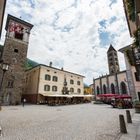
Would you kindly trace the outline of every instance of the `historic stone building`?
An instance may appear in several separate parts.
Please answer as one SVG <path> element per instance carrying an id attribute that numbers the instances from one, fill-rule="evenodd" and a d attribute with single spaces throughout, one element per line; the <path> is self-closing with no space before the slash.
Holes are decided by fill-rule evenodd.
<path id="1" fill-rule="evenodd" d="M 102 94 L 110 93 L 117 94 L 130 94 L 130 90 L 128 84 L 127 74 L 126 71 L 120 71 L 119 66 L 117 52 L 111 44 L 107 52 L 108 60 L 109 74 L 103 75 L 98 78 L 94 79 L 94 91 L 95 95 Z"/>
<path id="2" fill-rule="evenodd" d="M 63 95 L 69 97 L 79 95 L 83 95 L 84 93 L 84 87 L 83 80 L 84 76 L 74 73 L 67 71 L 62 68 L 63 69 L 57 69 L 59 68 L 52 67 L 52 63 L 51 62 L 49 66 L 40 64 L 26 71 L 25 85 L 23 98 L 26 98 L 27 102 L 34 103 L 45 103 L 48 97 L 53 96 L 54 98 L 60 96 L 64 97 L 63 96 Z"/>
<path id="3" fill-rule="evenodd" d="M 23 88 L 23 84 L 25 71 L 25 63 L 27 55 L 28 46 L 30 31 L 32 29 L 33 25 L 29 23 L 10 15 L 9 14 L 7 18 L 6 29 L 6 37 L 2 53 L 1 62 L 2 62 L 1 65 L 4 63 L 8 64 L 9 68 L 9 69 L 4 76 L 3 82 L 1 90 L 1 94 L 3 101 L 4 104 L 19 104 L 21 101 L 21 97 Z M 3 72 L 4 71 L 0 70 L 0 79 L 2 76 Z"/>

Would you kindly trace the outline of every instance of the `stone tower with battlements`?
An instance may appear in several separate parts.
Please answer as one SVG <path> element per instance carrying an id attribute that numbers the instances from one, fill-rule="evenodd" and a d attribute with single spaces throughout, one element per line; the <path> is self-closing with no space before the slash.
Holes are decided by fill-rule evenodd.
<path id="1" fill-rule="evenodd" d="M 21 101 L 22 92 L 23 88 L 24 77 L 25 71 L 25 64 L 27 56 L 28 45 L 30 32 L 33 26 L 33 25 L 29 23 L 10 15 L 8 15 L 7 19 L 6 28 L 5 26 L 6 32 L 6 37 L 4 45 L 2 54 L 2 58 L 1 58 L 3 62 L 8 64 L 9 65 L 9 69 L 4 76 L 2 88 L 1 90 L 2 94 L 2 99 L 4 104 L 19 104 Z"/>

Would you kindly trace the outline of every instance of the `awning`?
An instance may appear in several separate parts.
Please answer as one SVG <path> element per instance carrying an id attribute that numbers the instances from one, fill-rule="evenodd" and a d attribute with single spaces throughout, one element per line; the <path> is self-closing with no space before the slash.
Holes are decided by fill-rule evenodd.
<path id="1" fill-rule="evenodd" d="M 40 94 L 46 97 L 65 97 L 69 98 L 76 97 L 93 97 L 93 95 L 71 95 L 73 94 L 67 95 L 57 94 L 49 95 L 42 93 Z"/>

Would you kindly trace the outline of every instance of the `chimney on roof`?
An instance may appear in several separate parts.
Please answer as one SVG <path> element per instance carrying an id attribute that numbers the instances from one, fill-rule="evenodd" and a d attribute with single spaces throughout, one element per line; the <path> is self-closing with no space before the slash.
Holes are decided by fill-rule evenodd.
<path id="1" fill-rule="evenodd" d="M 63 72 L 63 67 L 61 69 Z"/>
<path id="2" fill-rule="evenodd" d="M 52 62 L 51 63 L 50 61 L 49 66 L 52 67 Z"/>

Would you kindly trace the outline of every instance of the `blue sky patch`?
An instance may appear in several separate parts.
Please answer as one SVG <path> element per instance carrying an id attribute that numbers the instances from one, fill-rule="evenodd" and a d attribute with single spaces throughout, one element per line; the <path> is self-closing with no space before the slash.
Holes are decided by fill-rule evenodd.
<path id="1" fill-rule="evenodd" d="M 103 20 L 98 23 L 102 26 L 100 27 L 104 27 L 105 29 L 106 25 L 106 20 Z"/>
<path id="2" fill-rule="evenodd" d="M 99 37 L 100 37 L 101 43 L 100 42 L 101 46 L 104 46 L 110 44 L 110 34 L 107 32 L 100 32 Z"/>
<path id="3" fill-rule="evenodd" d="M 35 4 L 34 0 L 29 0 L 30 3 L 32 8 L 35 8 Z"/>
<path id="4" fill-rule="evenodd" d="M 111 7 L 112 5 L 113 4 L 117 2 L 117 0 L 110 0 L 111 2 L 109 6 Z"/>
<path id="5" fill-rule="evenodd" d="M 111 17 L 111 18 L 109 22 L 111 23 L 115 22 L 117 18 L 115 16 Z"/>

